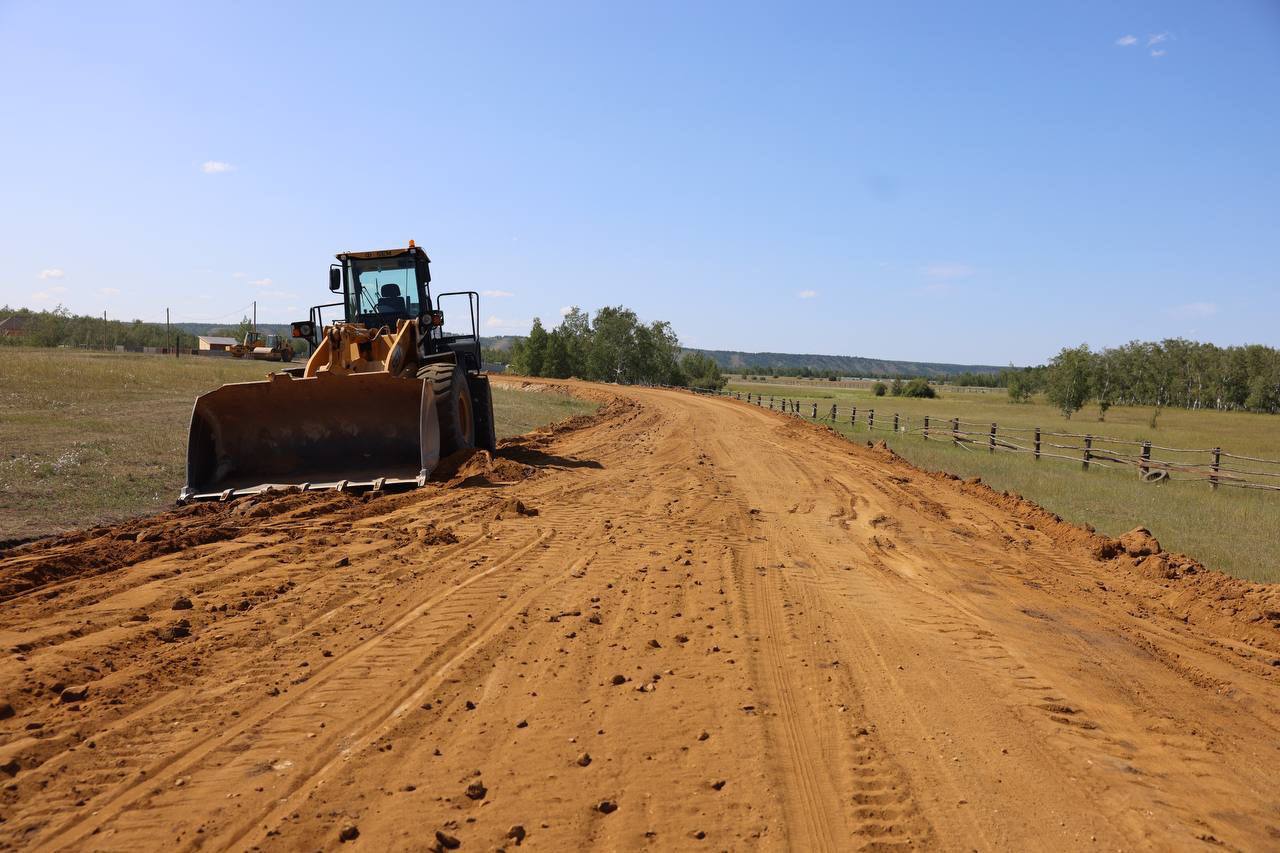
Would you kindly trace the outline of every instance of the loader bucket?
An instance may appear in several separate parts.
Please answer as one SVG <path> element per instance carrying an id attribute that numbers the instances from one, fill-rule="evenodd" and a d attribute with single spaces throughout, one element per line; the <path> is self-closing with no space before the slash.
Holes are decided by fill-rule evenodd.
<path id="1" fill-rule="evenodd" d="M 411 488 L 423 484 L 439 460 L 440 440 L 432 383 L 384 373 L 337 375 L 324 372 L 308 379 L 277 372 L 266 381 L 227 384 L 195 400 L 188 441 L 187 480 L 178 501 L 221 499 L 260 492 L 275 487 L 301 486 L 306 489 L 376 489 Z"/>

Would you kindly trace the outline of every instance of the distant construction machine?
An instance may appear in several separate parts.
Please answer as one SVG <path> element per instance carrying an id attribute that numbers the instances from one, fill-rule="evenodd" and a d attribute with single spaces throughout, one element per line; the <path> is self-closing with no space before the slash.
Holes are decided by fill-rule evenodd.
<path id="1" fill-rule="evenodd" d="M 342 301 L 311 308 L 309 320 L 292 323 L 292 336 L 310 341 L 313 351 L 305 366 L 272 373 L 266 381 L 227 384 L 197 398 L 191 419 L 187 459 L 187 479 L 178 501 L 231 498 L 294 485 L 305 489 L 384 490 L 422 486 L 442 457 L 464 448 L 495 449 L 495 434 L 488 375 L 482 373 L 479 333 L 479 294 L 473 291 L 442 293 L 432 303 L 428 255 L 411 240 L 407 248 L 338 254 L 329 274 L 329 290 L 342 294 Z M 442 301 L 466 299 L 471 321 L 468 333 L 445 333 Z M 322 310 L 341 307 L 344 319 L 323 326 Z"/>
<path id="2" fill-rule="evenodd" d="M 228 351 L 233 357 L 240 358 L 248 357 L 257 360 L 291 362 L 295 351 L 289 341 L 280 335 L 270 334 L 263 338 L 254 331 L 246 334 L 242 342 L 231 346 Z"/>

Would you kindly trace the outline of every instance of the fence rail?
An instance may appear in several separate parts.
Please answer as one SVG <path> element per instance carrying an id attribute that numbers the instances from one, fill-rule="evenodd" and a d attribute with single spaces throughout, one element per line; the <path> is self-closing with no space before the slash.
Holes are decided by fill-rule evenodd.
<path id="1" fill-rule="evenodd" d="M 854 429 L 864 426 L 867 431 L 917 436 L 926 441 L 945 442 L 970 452 L 1025 454 L 1037 462 L 1044 460 L 1072 462 L 1085 471 L 1094 466 L 1105 469 L 1132 468 L 1145 482 L 1176 481 L 1207 482 L 1212 490 L 1229 487 L 1280 492 L 1280 460 L 1229 453 L 1220 447 L 1194 449 L 1163 446 L 1148 441 L 1095 434 L 1045 430 L 1039 427 L 999 427 L 997 423 L 978 423 L 957 418 L 941 419 L 925 415 L 914 418 L 894 412 L 877 414 L 874 406 L 860 410 L 855 403 L 842 408 L 836 402 L 819 412 L 819 403 L 784 397 L 696 387 L 694 392 L 722 396 L 819 422 L 847 423 Z M 1184 455 L 1176 458 L 1158 458 L 1154 453 Z M 1202 461 L 1185 457 L 1200 456 Z"/>

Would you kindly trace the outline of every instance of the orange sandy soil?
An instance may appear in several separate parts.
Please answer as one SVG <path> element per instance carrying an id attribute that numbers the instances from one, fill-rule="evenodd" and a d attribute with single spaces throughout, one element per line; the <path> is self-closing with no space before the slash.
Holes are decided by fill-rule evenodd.
<path id="1" fill-rule="evenodd" d="M 287 494 L 195 506 L 0 553 L 0 847 L 11 849 L 547 849 L 1272 849 L 1280 848 L 1280 595 L 1165 553 L 1144 533 L 1107 541 L 1007 494 L 915 470 L 886 450 L 854 445 L 819 428 L 750 405 L 680 392 L 570 385 L 607 403 L 597 416 L 506 442 L 497 456 L 457 459 L 426 489 L 383 497 Z"/>

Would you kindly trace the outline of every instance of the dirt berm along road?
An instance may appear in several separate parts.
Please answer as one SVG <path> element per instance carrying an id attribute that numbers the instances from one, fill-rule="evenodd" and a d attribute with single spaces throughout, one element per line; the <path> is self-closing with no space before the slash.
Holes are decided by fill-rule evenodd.
<path id="1" fill-rule="evenodd" d="M 918 472 L 885 450 L 851 444 L 820 427 L 743 403 L 665 390 L 574 386 L 606 402 L 599 416 L 508 442 L 495 460 L 478 453 L 418 492 L 380 497 L 289 494 L 193 507 L 10 550 L 0 561 L 0 845 L 13 849 L 540 849 L 1280 849 L 1280 601 L 1271 588 L 1230 579 L 1162 550 L 1142 532 L 1109 541 L 983 485 Z"/>

